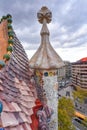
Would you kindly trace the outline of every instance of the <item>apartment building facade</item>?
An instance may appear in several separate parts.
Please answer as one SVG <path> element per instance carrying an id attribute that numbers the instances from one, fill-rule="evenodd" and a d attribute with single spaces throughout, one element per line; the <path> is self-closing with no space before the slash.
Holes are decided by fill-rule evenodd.
<path id="1" fill-rule="evenodd" d="M 82 88 L 86 88 L 87 90 L 87 57 L 86 57 L 84 58 L 83 58 L 76 62 L 72 63 L 72 84 L 75 86 L 80 86 Z"/>

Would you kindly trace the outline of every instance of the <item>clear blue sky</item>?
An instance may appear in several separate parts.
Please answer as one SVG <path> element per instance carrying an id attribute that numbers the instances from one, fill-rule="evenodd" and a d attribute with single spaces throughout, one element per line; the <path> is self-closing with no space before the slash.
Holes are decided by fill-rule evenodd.
<path id="1" fill-rule="evenodd" d="M 52 45 L 56 50 L 63 60 L 75 61 L 78 60 L 83 57 L 87 57 L 87 0 L 0 0 L 0 17 L 9 13 L 13 16 L 13 27 L 17 36 L 21 42 L 25 49 L 29 57 L 30 58 L 37 49 L 39 46 L 41 41 L 40 40 L 40 36 L 41 24 L 38 23 L 37 18 L 37 13 L 39 9 L 43 6 L 47 6 L 52 12 L 52 21 L 48 26 L 50 33 L 50 41 Z"/>

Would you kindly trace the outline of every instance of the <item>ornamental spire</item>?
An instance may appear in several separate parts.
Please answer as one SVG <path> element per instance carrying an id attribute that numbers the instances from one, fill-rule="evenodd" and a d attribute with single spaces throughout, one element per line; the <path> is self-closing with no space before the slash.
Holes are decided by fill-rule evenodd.
<path id="1" fill-rule="evenodd" d="M 49 36 L 50 32 L 49 34 L 49 31 L 47 27 L 47 23 L 48 24 L 51 22 L 52 18 L 52 14 L 50 10 L 45 6 L 43 6 L 39 11 L 37 14 L 38 21 L 42 24 L 41 35 L 41 42 L 40 46 L 36 52 L 30 60 L 29 64 L 31 68 L 44 69 L 52 69 L 61 68 L 59 67 L 64 66 L 64 64 L 62 60 L 58 54 L 57 54 L 53 48 L 50 43 Z"/>
<path id="2" fill-rule="evenodd" d="M 51 22 L 52 14 L 50 10 L 45 6 L 44 6 L 40 9 L 42 10 L 39 10 L 38 14 L 37 12 L 38 21 L 42 24 L 43 24 L 41 31 L 41 35 L 48 34 L 49 36 L 49 31 L 47 27 L 47 23 L 50 23 Z"/>

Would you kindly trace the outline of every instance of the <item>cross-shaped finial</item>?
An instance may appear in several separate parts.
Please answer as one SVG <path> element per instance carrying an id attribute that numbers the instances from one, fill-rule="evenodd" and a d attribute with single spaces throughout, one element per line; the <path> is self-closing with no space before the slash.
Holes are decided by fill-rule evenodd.
<path id="1" fill-rule="evenodd" d="M 52 14 L 50 10 L 45 6 L 44 5 L 38 13 L 37 14 L 38 20 L 42 25 L 44 20 L 45 19 L 47 23 L 50 23 L 51 22 Z"/>

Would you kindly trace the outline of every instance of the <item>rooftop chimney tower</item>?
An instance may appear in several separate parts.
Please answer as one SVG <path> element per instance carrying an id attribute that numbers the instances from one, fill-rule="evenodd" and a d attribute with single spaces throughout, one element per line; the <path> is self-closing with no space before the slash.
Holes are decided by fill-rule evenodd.
<path id="1" fill-rule="evenodd" d="M 41 101 L 43 104 L 43 105 L 47 104 L 49 108 L 51 108 L 53 109 L 53 113 L 48 123 L 49 130 L 58 130 L 58 116 L 57 111 L 58 105 L 57 107 L 58 101 L 57 95 L 58 91 L 58 77 L 57 72 L 58 68 L 60 68 L 65 65 L 64 64 L 62 60 L 58 54 L 55 51 L 51 45 L 49 39 L 49 35 L 50 35 L 49 31 L 47 27 L 47 24 L 51 22 L 52 17 L 52 13 L 51 12 L 48 8 L 44 6 L 44 7 L 40 8 L 42 9 L 37 13 L 38 20 L 42 25 L 41 34 L 40 32 L 41 38 L 41 44 L 40 46 L 34 55 L 30 60 L 30 62 L 29 64 L 32 69 L 34 69 L 35 73 L 35 77 L 37 86 L 37 93 L 38 97 Z"/>

